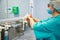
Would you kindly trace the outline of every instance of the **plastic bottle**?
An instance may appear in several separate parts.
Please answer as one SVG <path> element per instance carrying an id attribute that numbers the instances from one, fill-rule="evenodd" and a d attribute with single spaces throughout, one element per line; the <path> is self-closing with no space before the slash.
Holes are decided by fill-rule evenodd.
<path id="1" fill-rule="evenodd" d="M 8 31 L 6 29 L 4 35 L 5 33 L 4 37 L 4 40 L 9 40 Z"/>

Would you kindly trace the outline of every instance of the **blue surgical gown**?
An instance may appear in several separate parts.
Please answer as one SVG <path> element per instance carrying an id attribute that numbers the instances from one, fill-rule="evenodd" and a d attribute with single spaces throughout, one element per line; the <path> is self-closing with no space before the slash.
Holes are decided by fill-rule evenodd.
<path id="1" fill-rule="evenodd" d="M 57 15 L 57 16 L 49 18 L 45 20 L 40 20 L 40 22 L 36 22 L 34 23 L 32 28 L 37 39 L 41 39 L 39 38 L 43 39 L 48 40 L 60 40 L 60 15 Z"/>

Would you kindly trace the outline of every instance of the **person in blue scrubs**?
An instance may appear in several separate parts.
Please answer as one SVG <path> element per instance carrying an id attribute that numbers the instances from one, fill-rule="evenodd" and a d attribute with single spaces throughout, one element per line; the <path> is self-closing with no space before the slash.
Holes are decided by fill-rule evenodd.
<path id="1" fill-rule="evenodd" d="M 48 8 L 50 8 L 46 11 L 49 11 L 47 12 L 53 16 L 45 20 L 40 20 L 33 18 L 31 14 L 26 17 L 26 19 L 28 22 L 30 26 L 33 30 L 36 37 L 36 40 L 60 40 L 60 2 L 58 1 L 52 1 L 48 4 Z"/>

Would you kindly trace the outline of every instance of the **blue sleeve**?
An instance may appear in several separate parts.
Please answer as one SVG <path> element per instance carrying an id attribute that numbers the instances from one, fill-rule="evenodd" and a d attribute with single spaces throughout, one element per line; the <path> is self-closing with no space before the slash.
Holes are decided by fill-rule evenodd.
<path id="1" fill-rule="evenodd" d="M 45 38 L 53 36 L 53 33 L 51 32 L 56 31 L 56 26 L 55 28 L 56 24 L 55 25 L 56 21 L 55 19 L 50 19 L 50 20 L 39 22 L 35 22 L 32 28 L 34 31 L 36 38 Z M 42 35 L 43 35 L 43 36 L 42 37 Z"/>
<path id="2" fill-rule="evenodd" d="M 40 20 L 40 22 L 44 22 L 46 20 Z"/>
<path id="3" fill-rule="evenodd" d="M 48 32 L 46 33 L 51 32 L 53 31 L 53 28 L 55 28 L 56 24 L 55 25 L 56 21 L 55 19 L 51 19 L 43 22 L 35 22 L 32 28 L 34 30 L 45 32 Z"/>

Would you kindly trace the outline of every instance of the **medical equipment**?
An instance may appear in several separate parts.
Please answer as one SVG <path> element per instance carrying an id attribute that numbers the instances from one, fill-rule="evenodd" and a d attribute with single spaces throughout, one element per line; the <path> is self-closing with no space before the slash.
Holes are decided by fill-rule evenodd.
<path id="1" fill-rule="evenodd" d="M 5 27 L 0 26 L 0 40 L 3 40 L 3 37 L 2 32 L 4 28 Z"/>
<path id="2" fill-rule="evenodd" d="M 19 17 L 19 7 L 13 6 L 12 8 L 12 12 L 14 15 L 14 17 Z"/>
<path id="3" fill-rule="evenodd" d="M 11 40 L 17 36 L 22 35 L 24 34 L 25 28 L 26 23 L 27 23 L 24 19 L 24 17 L 20 18 L 21 17 L 18 17 L 9 19 L 0 20 L 0 25 L 3 26 L 4 26 L 4 39 L 6 40 L 10 39 L 8 40 Z M 2 36 L 2 38 L 3 38 L 3 37 Z"/>
<path id="4" fill-rule="evenodd" d="M 13 14 L 19 14 L 19 7 L 13 6 L 12 9 Z"/>
<path id="5" fill-rule="evenodd" d="M 4 40 L 9 40 L 8 31 L 6 31 L 4 32 L 5 36 L 4 34 Z"/>
<path id="6" fill-rule="evenodd" d="M 0 27 L 4 30 L 2 31 L 1 29 L 2 34 L 1 32 L 1 40 L 9 40 L 8 31 L 11 26 L 6 24 L 5 23 L 4 28 L 1 24 L 2 27 Z"/>
<path id="7" fill-rule="evenodd" d="M 30 14 L 31 12 L 33 16 L 33 8 L 34 4 L 33 0 L 30 0 L 30 10 L 31 8 Z"/>

